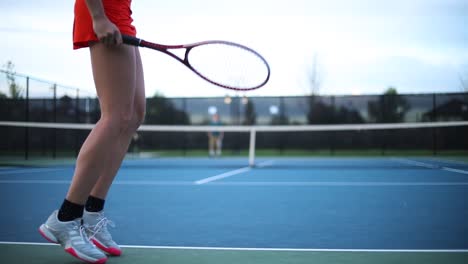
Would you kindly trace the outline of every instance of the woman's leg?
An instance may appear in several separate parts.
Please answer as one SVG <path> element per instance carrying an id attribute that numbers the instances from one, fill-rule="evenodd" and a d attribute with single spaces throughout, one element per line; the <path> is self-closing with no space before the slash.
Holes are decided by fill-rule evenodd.
<path id="1" fill-rule="evenodd" d="M 101 43 L 96 43 L 90 47 L 93 74 L 101 109 L 101 117 L 83 145 L 78 156 L 75 173 L 70 187 L 66 197 L 68 201 L 78 204 L 84 204 L 94 187 L 96 197 L 104 198 L 127 150 L 131 137 L 143 120 L 145 104 L 141 62 L 137 48 L 125 45 L 121 45 L 117 47 L 109 47 Z"/>
<path id="2" fill-rule="evenodd" d="M 143 121 L 146 107 L 145 89 L 142 62 L 138 48 L 135 48 L 136 70 L 136 77 L 135 88 L 133 96 L 133 114 L 130 124 L 131 128 L 125 136 L 123 143 L 116 146 L 115 150 L 112 154 L 113 157 L 109 161 L 102 172 L 97 182 L 91 191 L 91 195 L 101 199 L 105 199 L 113 181 L 129 147 L 130 143 L 135 131 Z"/>
<path id="3" fill-rule="evenodd" d="M 124 45 L 113 47 L 107 47 L 100 43 L 91 46 L 91 57 L 94 77 L 101 108 L 101 118 L 87 138 L 80 151 L 77 161 L 75 173 L 66 198 L 59 211 L 54 211 L 44 224 L 39 227 L 39 232 L 48 240 L 62 244 L 67 252 L 76 257 L 91 263 L 104 263 L 108 258 L 87 240 L 82 229 L 83 206 L 99 178 L 105 177 L 111 182 L 122 160 L 122 150 L 127 148 L 131 136 L 140 124 L 144 114 L 144 95 L 141 94 L 140 81 L 137 73 L 141 71 L 141 64 L 137 67 L 139 59 L 136 48 Z M 92 243 L 104 242 L 98 245 L 110 255 L 121 255 L 121 250 L 112 239 L 105 226 L 107 222 L 103 219 L 104 226 L 90 231 L 89 226 L 91 217 L 88 217 L 85 232 L 93 232 L 88 236 L 93 238 Z"/>

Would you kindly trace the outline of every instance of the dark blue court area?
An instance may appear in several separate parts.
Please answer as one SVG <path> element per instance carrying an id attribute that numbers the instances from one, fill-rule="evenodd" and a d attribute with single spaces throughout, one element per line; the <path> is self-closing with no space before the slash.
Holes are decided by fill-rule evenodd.
<path id="1" fill-rule="evenodd" d="M 119 172 L 106 203 L 106 213 L 117 225 L 111 231 L 116 241 L 123 245 L 157 247 L 279 249 L 373 251 L 468 252 L 468 163 L 442 158 L 387 157 L 383 158 L 275 158 L 257 158 L 255 167 L 249 167 L 247 158 L 161 158 L 127 159 Z M 0 166 L 0 195 L 3 207 L 0 222 L 0 240 L 6 244 L 19 242 L 34 243 L 46 243 L 36 229 L 63 200 L 73 174 L 74 167 L 71 163 L 63 165 L 35 166 Z"/>

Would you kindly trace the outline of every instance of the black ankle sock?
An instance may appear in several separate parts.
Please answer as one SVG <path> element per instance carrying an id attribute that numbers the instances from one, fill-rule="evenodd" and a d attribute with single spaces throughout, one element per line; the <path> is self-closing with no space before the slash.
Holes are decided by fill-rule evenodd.
<path id="1" fill-rule="evenodd" d="M 88 199 L 85 206 L 87 212 L 99 212 L 103 210 L 104 208 L 104 206 L 105 200 L 89 195 Z"/>
<path id="2" fill-rule="evenodd" d="M 83 213 L 84 205 L 80 205 L 69 201 L 65 199 L 60 208 L 58 214 L 58 220 L 63 221 L 70 221 L 74 220 L 83 216 Z"/>

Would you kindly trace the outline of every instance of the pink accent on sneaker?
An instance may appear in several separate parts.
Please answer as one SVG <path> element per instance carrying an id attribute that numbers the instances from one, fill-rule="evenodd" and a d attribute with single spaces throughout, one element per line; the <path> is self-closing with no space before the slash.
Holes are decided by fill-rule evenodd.
<path id="1" fill-rule="evenodd" d="M 95 239 L 91 239 L 91 240 L 98 248 L 111 255 L 116 256 L 120 256 L 122 254 L 122 250 L 117 248 L 110 247 L 106 247 L 100 243 L 100 242 Z"/>
<path id="2" fill-rule="evenodd" d="M 107 259 L 108 258 L 102 258 L 95 261 L 94 262 L 90 261 L 80 258 L 73 248 L 72 248 L 65 249 L 66 252 L 79 259 L 86 262 L 96 264 L 102 264 L 106 263 Z"/>
<path id="3" fill-rule="evenodd" d="M 48 237 L 47 236 L 40 228 L 38 230 L 41 235 L 48 241 L 55 244 L 59 244 L 55 241 L 54 241 Z"/>

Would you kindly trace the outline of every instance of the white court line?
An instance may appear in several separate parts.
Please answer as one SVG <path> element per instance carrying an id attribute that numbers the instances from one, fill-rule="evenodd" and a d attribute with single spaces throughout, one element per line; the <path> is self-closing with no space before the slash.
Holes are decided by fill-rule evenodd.
<path id="1" fill-rule="evenodd" d="M 133 245 L 119 245 L 123 248 L 153 249 L 169 249 L 188 250 L 192 250 L 235 251 L 283 251 L 306 252 L 394 252 L 399 253 L 397 252 L 434 253 L 438 252 L 445 253 L 467 253 L 468 249 L 344 249 L 322 248 L 252 248 L 230 247 L 201 247 L 179 246 L 155 246 Z M 0 244 L 7 245 L 24 245 L 47 246 L 59 246 L 58 244 L 46 243 L 22 242 L 14 242 L 0 241 Z"/>
<path id="2" fill-rule="evenodd" d="M 408 165 L 410 165 L 427 168 L 432 169 L 438 169 L 439 167 L 435 165 L 427 163 L 425 163 L 408 159 L 400 158 L 393 158 L 391 159 L 401 163 Z"/>
<path id="3" fill-rule="evenodd" d="M 199 185 L 204 184 L 222 179 L 236 175 L 250 171 L 252 169 L 249 167 L 246 167 L 242 168 L 224 173 L 210 177 L 199 180 L 194 182 L 194 184 Z M 261 168 L 269 166 L 273 164 L 273 161 L 266 161 L 261 163 L 260 163 L 256 166 Z"/>
<path id="4" fill-rule="evenodd" d="M 0 184 L 68 184 L 72 181 L 71 180 L 65 181 L 67 180 L 0 180 Z"/>
<path id="5" fill-rule="evenodd" d="M 425 163 L 408 159 L 398 158 L 393 158 L 393 160 L 394 160 L 401 163 L 417 166 L 422 167 L 433 169 L 438 169 L 452 172 L 464 174 L 468 174 L 468 171 L 457 169 L 452 168 L 448 167 L 441 167 L 427 163 Z"/>
<path id="6" fill-rule="evenodd" d="M 118 185 L 154 185 L 158 186 L 165 185 L 191 185 L 194 183 L 190 181 L 115 181 L 115 184 Z"/>
<path id="7" fill-rule="evenodd" d="M 208 183 L 208 185 L 231 186 L 300 186 L 305 186 L 303 187 L 312 186 L 325 186 L 329 187 L 336 186 L 347 186 L 351 187 L 356 186 L 416 186 L 464 186 L 468 185 L 468 182 L 216 182 L 212 183 Z"/>
<path id="8" fill-rule="evenodd" d="M 468 249 L 340 249 L 322 248 L 324 249 L 316 248 L 252 248 L 218 247 L 188 247 L 166 246 L 141 246 L 123 245 L 123 247 L 130 248 L 137 248 L 160 249 L 171 249 L 194 250 L 208 250 L 231 251 L 279 251 L 302 252 L 429 252 L 468 252 Z"/>
<path id="9" fill-rule="evenodd" d="M 196 181 L 197 182 L 177 181 L 116 181 L 112 184 L 119 185 L 181 185 L 190 185 L 194 184 L 199 185 L 207 183 L 239 174 L 250 171 L 252 169 L 249 167 L 245 167 L 243 168 L 221 174 Z M 0 180 L 0 184 L 69 184 L 71 180 Z M 274 161 L 270 160 L 258 164 L 258 168 L 263 168 L 272 165 Z M 40 173 L 47 169 L 42 169 L 41 168 Z M 31 172 L 31 170 L 25 170 L 25 172 Z M 58 169 L 49 169 L 47 170 L 60 170 Z"/>
<path id="10" fill-rule="evenodd" d="M 199 185 L 222 179 L 250 171 L 252 169 L 249 167 L 246 167 L 242 168 L 224 173 L 210 177 L 199 180 L 194 182 L 194 184 Z"/>
<path id="11" fill-rule="evenodd" d="M 12 170 L 5 171 L 1 170 L 0 173 L 0 175 L 9 174 L 16 174 L 31 173 L 44 172 L 53 171 L 64 170 L 68 168 L 36 168 L 34 169 L 30 169 Z"/>
<path id="12" fill-rule="evenodd" d="M 116 181 L 112 183 L 115 185 L 140 185 L 147 186 L 149 185 L 162 186 L 187 185 L 193 185 L 193 182 L 187 181 Z M 0 180 L 0 184 L 70 184 L 71 180 Z"/>
<path id="13" fill-rule="evenodd" d="M 464 174 L 468 174 L 468 171 L 457 169 L 447 167 L 443 167 L 442 170 L 444 170 L 452 172 Z"/>
<path id="14" fill-rule="evenodd" d="M 267 167 L 273 165 L 274 163 L 274 161 L 272 160 L 268 160 L 270 161 L 267 161 L 260 163 L 257 165 L 256 166 L 256 167 L 261 168 Z"/>
<path id="15" fill-rule="evenodd" d="M 451 164 L 460 165 L 466 165 L 464 166 L 468 165 L 468 162 L 461 161 L 457 160 L 442 158 L 425 158 L 431 160 L 438 162 L 451 163 Z"/>
<path id="16" fill-rule="evenodd" d="M 318 181 L 312 182 L 294 182 L 290 181 L 286 182 L 282 181 L 274 182 L 258 182 L 232 181 L 230 182 L 206 182 L 205 184 L 213 186 L 300 186 L 306 187 L 309 186 L 326 186 L 330 187 L 337 186 L 347 186 L 351 187 L 356 186 L 464 186 L 468 185 L 468 182 L 322 182 Z M 195 183 L 188 181 L 116 181 L 112 184 L 117 185 L 150 186 L 185 186 L 192 185 Z M 0 180 L 0 184 L 70 184 L 71 180 Z"/>

